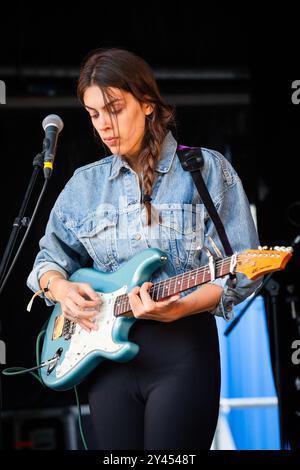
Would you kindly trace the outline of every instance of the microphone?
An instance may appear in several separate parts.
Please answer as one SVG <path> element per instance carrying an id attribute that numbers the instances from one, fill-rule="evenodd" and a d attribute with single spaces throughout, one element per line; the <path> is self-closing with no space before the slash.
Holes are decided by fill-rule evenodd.
<path id="1" fill-rule="evenodd" d="M 42 123 L 42 126 L 45 132 L 45 137 L 43 142 L 44 160 L 44 175 L 46 179 L 49 179 L 52 173 L 53 167 L 53 162 L 55 157 L 58 135 L 64 126 L 62 119 L 58 115 L 52 114 L 45 117 Z"/>

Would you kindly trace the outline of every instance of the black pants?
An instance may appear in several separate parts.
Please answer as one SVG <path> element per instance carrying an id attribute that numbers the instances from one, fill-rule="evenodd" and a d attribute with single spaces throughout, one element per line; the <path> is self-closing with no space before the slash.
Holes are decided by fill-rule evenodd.
<path id="1" fill-rule="evenodd" d="M 220 368 L 218 339 L 215 319 L 210 313 L 200 313 L 169 323 L 141 320 L 136 321 L 130 330 L 129 339 L 141 346 L 138 355 L 130 362 L 122 364 L 107 360 L 100 364 L 89 377 L 89 401 L 98 450 L 125 450 L 209 449 L 214 435 L 218 416 L 220 391 Z"/>

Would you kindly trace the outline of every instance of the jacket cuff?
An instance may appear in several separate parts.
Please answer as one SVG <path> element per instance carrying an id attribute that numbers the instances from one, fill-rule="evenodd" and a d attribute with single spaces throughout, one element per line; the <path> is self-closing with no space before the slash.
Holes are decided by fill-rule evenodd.
<path id="1" fill-rule="evenodd" d="M 218 285 L 223 288 L 223 292 L 219 303 L 214 310 L 211 310 L 210 313 L 216 316 L 223 317 L 227 321 L 231 321 L 234 317 L 234 313 L 233 309 L 234 303 L 234 298 L 232 294 L 231 295 L 232 290 L 228 284 L 229 276 L 225 276 L 224 278 L 220 278 L 210 283 L 213 284 Z"/>
<path id="2" fill-rule="evenodd" d="M 68 273 L 58 265 L 54 263 L 46 261 L 40 264 L 32 270 L 27 280 L 27 285 L 34 293 L 40 290 L 39 280 L 42 276 L 44 274 L 48 271 L 53 270 L 57 271 L 63 275 L 65 279 L 68 279 Z M 43 292 L 38 296 L 44 299 L 47 306 L 54 306 L 56 303 L 47 298 Z"/>

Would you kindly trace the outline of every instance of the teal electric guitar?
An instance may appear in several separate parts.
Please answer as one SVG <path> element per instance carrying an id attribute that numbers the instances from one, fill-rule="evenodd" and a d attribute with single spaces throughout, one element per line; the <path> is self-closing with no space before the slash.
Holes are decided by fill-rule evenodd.
<path id="1" fill-rule="evenodd" d="M 108 359 L 120 362 L 126 362 L 135 357 L 139 350 L 139 346 L 128 341 L 129 329 L 136 320 L 132 314 L 127 294 L 136 286 L 140 286 L 145 282 L 150 280 L 154 271 L 164 265 L 167 260 L 166 254 L 158 249 L 150 248 L 139 253 L 117 271 L 112 273 L 103 273 L 90 268 L 83 268 L 77 271 L 70 277 L 70 282 L 88 282 L 100 296 L 102 300 L 96 320 L 99 329 L 88 332 L 75 323 L 64 318 L 61 311 L 60 304 L 56 304 L 47 326 L 42 352 L 42 363 L 45 363 L 41 370 L 41 376 L 45 384 L 49 387 L 56 390 L 66 390 L 82 382 L 89 373 L 104 359 Z M 156 301 L 224 276 L 230 273 L 243 273 L 250 279 L 255 279 L 269 272 L 283 269 L 292 255 L 292 248 L 278 247 L 273 250 L 260 249 L 256 250 L 249 250 L 216 261 L 213 266 L 212 263 L 156 283 L 148 291 L 152 299 Z"/>

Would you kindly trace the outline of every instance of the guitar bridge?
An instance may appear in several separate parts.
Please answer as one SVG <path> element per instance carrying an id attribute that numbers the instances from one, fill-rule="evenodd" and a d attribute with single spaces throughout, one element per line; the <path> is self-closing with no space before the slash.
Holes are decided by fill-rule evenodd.
<path id="1" fill-rule="evenodd" d="M 66 319 L 64 325 L 62 333 L 62 337 L 63 336 L 65 340 L 70 340 L 75 331 L 76 325 L 76 323 Z"/>

